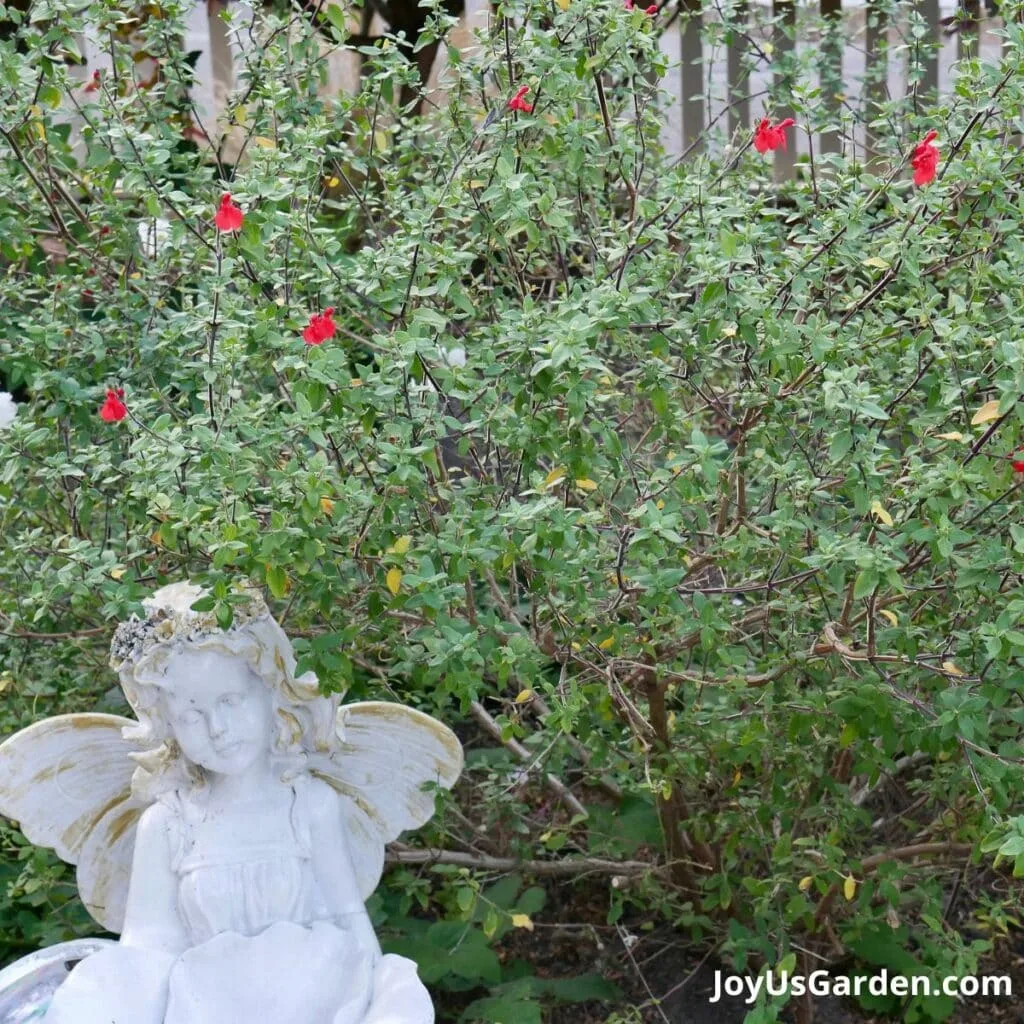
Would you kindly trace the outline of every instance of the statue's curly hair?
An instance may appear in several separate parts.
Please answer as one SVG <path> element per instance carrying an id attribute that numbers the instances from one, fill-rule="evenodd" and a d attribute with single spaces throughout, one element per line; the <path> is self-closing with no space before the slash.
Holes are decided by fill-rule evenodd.
<path id="1" fill-rule="evenodd" d="M 163 629 L 158 641 L 135 645 L 130 658 L 118 659 L 121 686 L 139 722 L 126 736 L 148 748 L 133 755 L 138 764 L 131 783 L 134 796 L 147 801 L 179 788 L 203 786 L 206 772 L 186 758 L 175 739 L 163 697 L 169 665 L 179 656 L 212 650 L 245 661 L 250 671 L 271 689 L 277 731 L 270 746 L 282 769 L 282 777 L 292 778 L 303 770 L 309 754 L 326 752 L 330 747 L 340 695 L 321 695 L 315 674 L 295 675 L 296 662 L 289 640 L 261 599 L 226 630 L 204 621 L 201 627 L 182 608 L 182 591 L 161 607 L 161 596 L 173 588 L 165 588 L 147 602 L 148 620 L 129 620 L 143 627 L 139 639 L 148 638 L 155 624 Z M 133 638 L 123 630 L 121 639 L 126 643 Z M 186 596 L 191 604 L 198 592 L 194 590 Z"/>

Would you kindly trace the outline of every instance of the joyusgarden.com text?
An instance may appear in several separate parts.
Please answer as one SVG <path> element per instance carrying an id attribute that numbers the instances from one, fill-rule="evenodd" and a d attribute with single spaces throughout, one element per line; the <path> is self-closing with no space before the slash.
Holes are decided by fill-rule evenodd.
<path id="1" fill-rule="evenodd" d="M 891 975 L 883 968 L 880 973 L 870 976 L 832 976 L 822 969 L 806 975 L 770 971 L 756 976 L 726 974 L 716 970 L 713 993 L 708 1002 L 716 1003 L 725 997 L 743 996 L 746 1003 L 753 1004 L 762 992 L 770 996 L 792 995 L 841 996 L 868 994 L 876 996 L 916 996 L 945 995 L 969 998 L 987 996 L 1012 996 L 1012 979 L 1008 976 L 949 976 L 934 978 L 924 975 Z"/>

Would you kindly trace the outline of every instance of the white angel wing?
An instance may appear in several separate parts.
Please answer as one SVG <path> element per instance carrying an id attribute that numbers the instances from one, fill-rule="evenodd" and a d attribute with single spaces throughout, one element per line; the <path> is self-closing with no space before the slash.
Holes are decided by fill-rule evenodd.
<path id="1" fill-rule="evenodd" d="M 316 759 L 311 766 L 312 774 L 322 778 L 346 798 L 346 821 L 350 852 L 361 896 L 365 900 L 377 887 L 383 870 L 385 845 L 404 831 L 422 826 L 434 813 L 434 794 L 423 788 L 425 783 L 434 783 L 446 789 L 452 788 L 463 767 L 463 751 L 458 739 L 449 728 L 427 714 L 401 704 L 368 700 L 338 708 L 336 723 L 337 742 L 328 757 Z"/>
<path id="2" fill-rule="evenodd" d="M 31 843 L 53 849 L 61 859 L 78 866 L 77 878 L 80 897 L 90 913 L 105 929 L 117 933 L 122 929 L 137 821 L 145 805 L 131 797 L 131 778 L 137 764 L 128 756 L 139 748 L 122 737 L 122 728 L 138 724 L 120 716 L 95 713 L 78 713 L 51 717 L 27 727 L 0 744 L 0 814 L 16 821 Z"/>

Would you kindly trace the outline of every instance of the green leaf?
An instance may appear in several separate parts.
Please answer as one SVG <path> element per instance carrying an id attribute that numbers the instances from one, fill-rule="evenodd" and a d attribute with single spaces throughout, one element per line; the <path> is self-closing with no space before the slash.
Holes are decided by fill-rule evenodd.
<path id="1" fill-rule="evenodd" d="M 334 2 L 329 2 L 325 8 L 323 8 L 323 12 L 333 28 L 336 29 L 339 38 L 345 38 L 348 34 L 347 14 L 346 9 L 342 4 Z"/>
<path id="2" fill-rule="evenodd" d="M 474 1001 L 463 1012 L 459 1020 L 466 1022 L 484 1022 L 484 1024 L 542 1024 L 541 1005 L 535 1001 L 511 996 L 498 995 Z"/>
<path id="3" fill-rule="evenodd" d="M 858 574 L 854 585 L 853 596 L 855 600 L 863 598 L 871 594 L 878 583 L 878 575 L 876 571 L 872 569 L 867 569 Z"/>

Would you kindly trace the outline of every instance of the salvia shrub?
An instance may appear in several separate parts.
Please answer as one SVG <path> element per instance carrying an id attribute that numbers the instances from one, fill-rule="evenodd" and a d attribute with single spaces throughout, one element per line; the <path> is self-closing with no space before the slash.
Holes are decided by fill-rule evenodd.
<path id="1" fill-rule="evenodd" d="M 959 62 L 949 95 L 886 102 L 859 124 L 803 81 L 796 56 L 755 125 L 682 161 L 667 158 L 659 141 L 660 13 L 613 2 L 501 3 L 475 51 L 450 54 L 444 105 L 415 118 L 396 101 L 418 72 L 399 42 L 365 47 L 359 91 L 330 94 L 325 55 L 345 44 L 344 20 L 274 6 L 230 26 L 253 37 L 219 125 L 197 125 L 189 109 L 193 56 L 178 45 L 187 4 L 173 0 L 131 14 L 115 3 L 49 0 L 22 14 L 9 6 L 0 48 L 0 370 L 8 394 L 0 405 L 0 653 L 4 733 L 60 711 L 119 707 L 105 655 L 113 625 L 161 583 L 187 577 L 211 587 L 220 622 L 231 622 L 230 581 L 245 576 L 267 588 L 306 668 L 335 690 L 406 700 L 458 725 L 472 753 L 457 800 L 419 839 L 465 856 L 424 873 L 407 854 L 374 901 L 383 935 L 418 959 L 430 985 L 460 993 L 464 1020 L 539 1020 L 542 1001 L 609 998 L 599 978 L 564 988 L 499 962 L 494 945 L 544 910 L 531 862 L 565 878 L 597 870 L 611 922 L 660 922 L 742 971 L 839 965 L 970 974 L 988 943 L 962 938 L 952 882 L 988 870 L 1024 872 L 1024 817 L 1020 810 L 1024 628 L 1021 428 L 1024 369 L 1021 4 L 1006 4 L 1002 57 Z M 69 875 L 6 829 L 0 933 L 22 949 L 88 930 Z M 779 147 L 826 127 L 871 130 L 873 159 L 819 152 L 778 183 L 768 162 Z M 919 1020 L 949 1017 L 951 997 L 919 997 L 887 1008 Z M 77 66 L 82 34 L 109 48 L 103 72 Z M 785 996 L 754 1007 L 748 1020 L 775 1020 Z M 439 37 L 454 20 L 435 7 L 425 37 Z M 990 907 L 991 922 L 1013 917 L 1012 896 Z"/>

